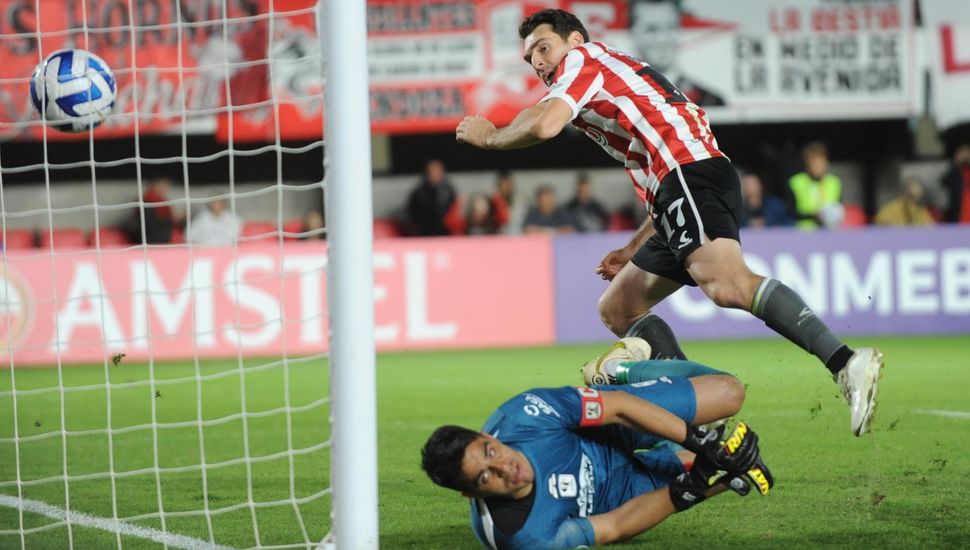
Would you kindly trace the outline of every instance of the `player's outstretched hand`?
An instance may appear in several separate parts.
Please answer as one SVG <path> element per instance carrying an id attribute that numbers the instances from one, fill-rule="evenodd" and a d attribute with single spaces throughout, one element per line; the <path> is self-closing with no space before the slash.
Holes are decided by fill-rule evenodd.
<path id="1" fill-rule="evenodd" d="M 745 422 L 739 421 L 725 437 L 726 426 L 722 425 L 712 429 L 708 429 L 702 426 L 688 425 L 687 437 L 683 444 L 686 449 L 708 460 L 718 468 L 732 474 L 743 474 L 755 465 L 761 455 L 758 446 L 758 436 Z"/>
<path id="2" fill-rule="evenodd" d="M 748 471 L 743 474 L 734 475 L 725 473 L 718 481 L 725 485 L 740 495 L 745 497 L 750 491 L 751 487 L 755 487 L 760 495 L 767 496 L 774 485 L 774 481 L 773 476 L 761 456 L 758 460 Z"/>
<path id="3" fill-rule="evenodd" d="M 677 511 L 683 511 L 705 500 L 709 489 L 715 485 L 722 484 L 742 496 L 748 496 L 753 486 L 761 495 L 766 496 L 774 484 L 773 477 L 764 462 L 759 458 L 750 470 L 739 474 L 728 473 L 714 465 L 708 458 L 699 455 L 693 464 L 690 470 L 679 475 L 670 485 L 669 489 L 671 500 Z"/>
<path id="4" fill-rule="evenodd" d="M 460 143 L 466 143 L 481 148 L 486 148 L 487 140 L 496 130 L 495 125 L 485 117 L 477 115 L 474 116 L 468 115 L 460 122 L 456 128 L 456 140 Z"/>
<path id="5" fill-rule="evenodd" d="M 611 281 L 626 264 L 630 261 L 632 254 L 624 248 L 611 251 L 604 257 L 596 268 L 595 273 L 601 276 L 602 279 Z"/>

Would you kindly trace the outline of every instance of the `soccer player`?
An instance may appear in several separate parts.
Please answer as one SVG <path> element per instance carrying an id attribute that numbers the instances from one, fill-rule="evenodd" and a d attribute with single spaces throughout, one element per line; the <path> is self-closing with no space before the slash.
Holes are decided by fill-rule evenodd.
<path id="1" fill-rule="evenodd" d="M 422 452 L 422 466 L 436 484 L 458 491 L 471 499 L 472 530 L 485 548 L 530 550 L 595 546 L 626 539 L 644 532 L 676 512 L 682 511 L 730 487 L 745 496 L 753 484 L 760 494 L 767 494 L 774 482 L 760 455 L 755 432 L 740 422 L 726 438 L 724 426 L 708 431 L 695 425 L 729 417 L 740 409 L 744 396 L 743 386 L 732 376 L 689 361 L 646 361 L 621 363 L 634 384 L 613 386 L 542 388 L 522 392 L 499 407 L 478 432 L 457 426 L 442 426 L 431 435 Z M 692 378 L 652 375 L 674 371 L 692 374 Z M 689 451 L 675 452 L 665 441 L 678 442 Z"/>
<path id="2" fill-rule="evenodd" d="M 650 215 L 628 244 L 607 254 L 595 271 L 611 282 L 600 299 L 599 312 L 606 326 L 618 336 L 640 336 L 650 343 L 657 357 L 685 357 L 666 322 L 650 312 L 653 306 L 684 285 L 699 286 L 718 306 L 748 310 L 781 335 L 820 359 L 836 380 L 851 410 L 851 429 L 856 436 L 867 432 L 876 405 L 877 385 L 883 363 L 882 354 L 874 348 L 850 349 L 819 319 L 798 294 L 780 281 L 752 273 L 743 259 L 738 230 L 742 204 L 738 174 L 728 159 L 719 149 L 703 110 L 691 102 L 662 74 L 643 61 L 598 42 L 591 42 L 584 26 L 572 13 L 548 8 L 526 18 L 519 28 L 525 59 L 550 90 L 536 105 L 523 109 L 509 125 L 500 129 L 483 116 L 468 116 L 456 127 L 456 140 L 482 148 L 503 150 L 532 146 L 556 136 L 570 121 L 623 163 Z"/>

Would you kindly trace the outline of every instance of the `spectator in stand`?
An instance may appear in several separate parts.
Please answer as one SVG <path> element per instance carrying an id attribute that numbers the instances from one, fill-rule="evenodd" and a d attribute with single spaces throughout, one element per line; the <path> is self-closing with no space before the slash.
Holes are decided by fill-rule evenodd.
<path id="1" fill-rule="evenodd" d="M 217 196 L 212 198 L 206 206 L 206 208 L 192 219 L 188 232 L 188 242 L 195 245 L 222 245 L 231 244 L 237 240 L 241 224 L 238 219 L 227 207 L 225 199 Z"/>
<path id="2" fill-rule="evenodd" d="M 798 228 L 805 230 L 813 230 L 822 227 L 833 229 L 841 225 L 844 214 L 842 203 L 842 182 L 836 175 L 829 173 L 829 160 L 826 146 L 818 141 L 807 145 L 803 150 L 805 170 L 791 177 L 789 183 L 793 204 L 791 208 Z"/>
<path id="3" fill-rule="evenodd" d="M 490 199 L 492 215 L 499 231 L 508 228 L 510 220 L 514 194 L 514 184 L 510 171 L 504 170 L 499 172 L 496 184 L 496 189 Z"/>
<path id="4" fill-rule="evenodd" d="M 489 235 L 498 233 L 498 225 L 493 204 L 489 197 L 484 193 L 474 193 L 469 199 L 465 219 L 465 226 L 464 233 L 470 235 Z"/>
<path id="5" fill-rule="evenodd" d="M 325 226 L 324 216 L 320 210 L 312 209 L 306 212 L 303 217 L 303 226 L 302 230 L 304 234 L 302 239 L 307 240 L 323 240 L 327 237 L 324 230 Z"/>
<path id="6" fill-rule="evenodd" d="M 576 191 L 574 197 L 567 205 L 567 209 L 577 230 L 581 232 L 599 232 L 605 230 L 609 221 L 609 214 L 599 201 L 593 197 L 591 182 L 587 173 L 580 173 L 576 185 Z"/>
<path id="7" fill-rule="evenodd" d="M 426 164 L 424 177 L 419 185 L 411 192 L 408 202 L 408 211 L 409 219 L 417 236 L 440 236 L 453 234 L 446 222 L 446 218 L 452 210 L 456 203 L 456 193 L 454 187 L 447 179 L 444 165 L 441 160 L 431 159 Z"/>
<path id="8" fill-rule="evenodd" d="M 925 204 L 926 194 L 925 186 L 922 180 L 916 177 L 909 177 L 904 181 L 902 191 L 898 197 L 888 202 L 880 208 L 874 220 L 876 225 L 897 225 L 901 226 L 912 225 L 933 225 L 935 221 L 929 209 Z"/>
<path id="9" fill-rule="evenodd" d="M 741 176 L 741 189 L 743 201 L 743 207 L 741 227 L 757 228 L 792 225 L 787 212 L 787 206 L 783 199 L 774 195 L 765 193 L 763 183 L 759 176 L 753 173 L 747 173 Z"/>
<path id="10" fill-rule="evenodd" d="M 948 194 L 948 203 L 943 215 L 943 221 L 947 223 L 970 223 L 970 144 L 961 144 L 955 149 L 951 169 L 943 176 L 942 183 Z"/>
<path id="11" fill-rule="evenodd" d="M 172 184 L 169 178 L 158 178 L 151 181 L 145 188 L 142 199 L 143 204 L 134 210 L 124 228 L 131 242 L 137 244 L 142 244 L 142 209 L 144 213 L 144 244 L 162 244 L 171 242 L 174 228 L 181 227 L 183 220 L 168 203 Z"/>
<path id="12" fill-rule="evenodd" d="M 550 185 L 542 185 L 537 189 L 535 205 L 527 212 L 523 226 L 524 233 L 528 234 L 547 233 L 570 233 L 576 231 L 573 221 L 565 208 L 557 206 L 554 190 Z"/>

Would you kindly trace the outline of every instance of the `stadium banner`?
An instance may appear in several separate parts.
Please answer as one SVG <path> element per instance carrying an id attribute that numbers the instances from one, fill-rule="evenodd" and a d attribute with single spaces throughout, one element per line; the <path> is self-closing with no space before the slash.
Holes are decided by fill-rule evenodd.
<path id="1" fill-rule="evenodd" d="M 726 2 L 703 0 L 682 0 L 679 24 L 668 14 L 676 11 L 672 5 L 632 3 L 630 17 L 630 50 L 666 73 L 686 94 L 707 111 L 713 123 L 902 118 L 919 112 L 921 68 L 916 47 L 913 0 L 733 0 Z"/>
<path id="2" fill-rule="evenodd" d="M 234 109 L 233 122 L 246 128 L 259 127 L 262 135 L 273 135 L 275 113 L 268 84 L 271 60 L 281 120 L 295 112 L 315 114 L 315 123 L 281 127 L 282 139 L 318 137 L 322 134 L 320 93 L 322 89 L 319 48 L 315 30 L 314 0 L 208 0 L 202 1 L 140 0 L 133 2 L 110 0 L 0 0 L 0 31 L 6 36 L 0 45 L 0 139 L 42 140 L 45 136 L 39 117 L 30 102 L 29 83 L 33 68 L 46 56 L 61 48 L 87 48 L 105 60 L 117 79 L 117 99 L 111 116 L 95 131 L 98 138 L 123 137 L 138 134 L 178 134 L 185 133 L 227 136 L 228 118 L 223 112 L 229 98 Z M 48 130 L 47 140 L 88 140 L 88 133 L 71 134 Z M 273 30 L 273 52 L 269 52 L 269 31 Z M 234 18 L 231 24 L 223 25 L 224 17 Z"/>
<path id="3" fill-rule="evenodd" d="M 927 30 L 930 67 L 932 78 L 932 105 L 938 126 L 942 129 L 947 129 L 958 124 L 970 122 L 970 58 L 970 3 L 960 0 L 933 0 L 921 2 L 923 23 Z"/>
<path id="4" fill-rule="evenodd" d="M 25 364 L 104 362 L 119 352 L 134 360 L 204 357 L 271 356 L 318 353 L 327 350 L 326 244 L 286 242 L 281 256 L 278 244 L 241 244 L 236 254 L 231 247 L 130 249 L 105 250 L 99 255 L 88 249 L 24 255 L 9 250 L 0 272 L 4 322 L 0 327 L 0 354 L 4 363 Z M 554 341 L 551 239 L 547 237 L 501 238 L 483 237 L 471 239 L 401 239 L 377 241 L 374 254 L 377 343 L 382 350 L 464 347 L 547 345 Z"/>
<path id="5" fill-rule="evenodd" d="M 920 89 L 912 0 L 856 0 L 848 3 L 825 0 L 693 0 L 658 2 L 628 2 L 624 0 L 436 0 L 368 0 L 368 59 L 371 87 L 371 119 L 374 131 L 391 133 L 450 132 L 467 113 L 482 114 L 500 126 L 508 124 L 520 110 L 536 103 L 548 91 L 523 60 L 517 29 L 524 16 L 547 6 L 572 11 L 585 23 L 593 40 L 601 40 L 652 63 L 709 113 L 713 123 L 902 118 L 919 113 Z M 236 139 L 266 139 L 271 128 L 236 124 Z M 314 120 L 291 111 L 283 115 L 283 127 L 306 125 Z M 287 90 L 277 90 L 277 96 L 286 97 Z"/>
<path id="6" fill-rule="evenodd" d="M 586 24 L 592 36 L 652 63 L 709 113 L 714 123 L 905 117 L 918 112 L 919 74 L 912 0 L 764 0 L 636 2 L 610 0 L 368 0 L 367 9 L 371 120 L 374 131 L 388 133 L 449 132 L 467 113 L 483 114 L 501 126 L 545 95 L 546 89 L 523 59 L 517 29 L 524 16 L 541 8 L 558 7 L 575 12 Z M 215 133 L 223 141 L 275 141 L 278 122 L 281 139 L 310 139 L 322 135 L 321 55 L 312 0 L 208 0 L 201 2 L 86 0 L 0 0 L 0 31 L 9 36 L 0 46 L 0 139 L 43 139 L 39 118 L 30 104 L 28 89 L 30 74 L 42 57 L 61 47 L 87 48 L 106 60 L 118 79 L 118 96 L 114 112 L 96 134 L 102 138 L 144 134 L 181 134 L 201 134 Z M 87 135 L 47 132 L 47 139 L 87 139 Z M 229 29 L 221 24 L 224 3 L 227 16 L 238 17 Z M 233 106 L 232 116 L 223 112 L 229 100 Z"/>
<path id="7" fill-rule="evenodd" d="M 940 226 L 928 228 L 865 228 L 837 231 L 805 232 L 793 229 L 771 229 L 742 233 L 746 261 L 754 272 L 781 280 L 801 295 L 809 305 L 838 335 L 951 334 L 970 334 L 970 226 Z M 597 301 L 607 284 L 592 272 L 605 253 L 626 244 L 629 234 L 557 236 L 555 243 L 557 342 L 587 342 L 613 339 L 598 318 Z M 720 309 L 697 288 L 683 288 L 664 300 L 654 311 L 669 322 L 677 336 L 683 340 L 774 336 L 764 323 L 746 311 Z"/>

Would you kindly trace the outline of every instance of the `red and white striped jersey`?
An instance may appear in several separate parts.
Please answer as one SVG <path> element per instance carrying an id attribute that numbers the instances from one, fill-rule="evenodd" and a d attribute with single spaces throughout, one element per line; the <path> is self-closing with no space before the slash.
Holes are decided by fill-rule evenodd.
<path id="1" fill-rule="evenodd" d="M 644 62 L 598 42 L 588 42 L 568 52 L 560 64 L 548 93 L 540 102 L 555 98 L 563 99 L 573 110 L 573 125 L 580 128 L 613 157 L 624 163 L 638 193 L 647 205 L 648 213 L 652 213 L 654 200 L 662 179 L 677 166 L 709 158 L 725 156 L 718 148 L 704 111 L 690 101 L 663 75 Z"/>

